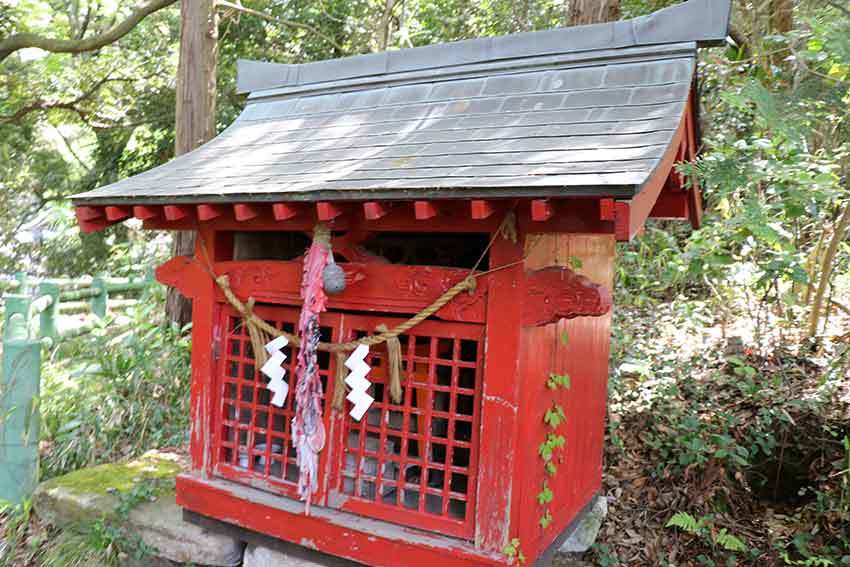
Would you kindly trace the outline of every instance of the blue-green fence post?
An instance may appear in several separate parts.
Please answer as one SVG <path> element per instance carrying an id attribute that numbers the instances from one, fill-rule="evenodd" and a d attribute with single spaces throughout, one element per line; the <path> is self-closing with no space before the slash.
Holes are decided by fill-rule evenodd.
<path id="1" fill-rule="evenodd" d="M 14 294 L 7 294 L 3 296 L 4 316 L 4 333 L 8 333 L 10 326 L 10 320 L 14 314 L 20 314 L 25 320 L 29 320 L 29 312 L 32 299 L 30 296 L 19 293 Z"/>
<path id="2" fill-rule="evenodd" d="M 27 314 L 17 312 L 9 315 L 4 334 L 2 360 L 2 375 L 0 379 L 0 500 L 17 504 L 31 495 L 38 481 L 38 447 L 40 422 L 38 406 L 40 377 L 41 341 L 31 339 L 29 335 L 29 323 Z"/>
<path id="3" fill-rule="evenodd" d="M 44 282 L 39 285 L 39 296 L 50 296 L 54 299 L 49 306 L 41 312 L 40 316 L 39 331 L 39 337 L 48 337 L 55 343 L 58 338 L 57 320 L 60 300 L 60 288 L 58 284 L 50 282 Z"/>
<path id="4" fill-rule="evenodd" d="M 91 307 L 93 314 L 100 318 L 104 318 L 106 316 L 108 307 L 108 291 L 105 278 L 101 276 L 97 276 L 92 279 L 91 287 L 99 292 L 99 293 L 91 298 Z"/>
<path id="5" fill-rule="evenodd" d="M 24 295 L 28 293 L 28 289 L 29 280 L 27 272 L 23 271 L 15 272 L 15 280 L 18 282 L 17 293 Z"/>

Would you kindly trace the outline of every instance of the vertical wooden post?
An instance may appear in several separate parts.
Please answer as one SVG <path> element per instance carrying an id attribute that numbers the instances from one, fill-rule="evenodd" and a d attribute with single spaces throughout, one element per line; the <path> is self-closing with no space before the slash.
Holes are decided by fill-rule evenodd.
<path id="1" fill-rule="evenodd" d="M 92 279 L 92 287 L 99 292 L 97 295 L 91 298 L 91 306 L 93 314 L 100 318 L 104 318 L 106 316 L 108 308 L 108 292 L 105 279 L 102 276 L 98 276 Z"/>
<path id="2" fill-rule="evenodd" d="M 49 282 L 43 282 L 38 286 L 39 296 L 48 295 L 54 299 L 49 306 L 40 313 L 39 334 L 40 338 L 46 337 L 55 341 L 58 337 L 58 331 L 56 323 L 58 313 L 60 298 L 60 288 L 58 284 Z"/>
<path id="3" fill-rule="evenodd" d="M 517 454 L 517 437 L 520 383 L 518 373 L 520 357 L 520 337 L 524 287 L 524 272 L 520 263 L 512 267 L 495 272 L 491 277 L 488 291 L 486 341 L 484 361 L 485 380 L 482 393 L 478 488 L 476 502 L 475 545 L 483 550 L 500 553 L 508 541 L 511 528 L 511 513 L 514 500 L 514 467 Z M 519 262 L 523 256 L 522 237 L 517 244 L 498 237 L 491 248 L 491 268 Z"/>
<path id="4" fill-rule="evenodd" d="M 215 301 L 216 284 L 204 273 L 201 281 L 196 282 L 194 287 L 198 290 L 192 301 L 192 344 L 197 345 L 205 345 L 205 348 L 193 348 L 191 364 L 192 372 L 190 397 L 191 403 L 190 411 L 191 421 L 190 426 L 192 470 L 208 478 L 212 473 L 212 464 L 214 405 L 220 394 L 217 387 L 216 372 L 221 346 L 221 329 L 218 323 L 221 316 L 221 308 Z M 196 258 L 209 258 L 215 261 L 222 259 L 230 259 L 219 245 L 220 240 L 214 231 L 202 226 L 199 230 L 202 237 L 195 242 Z M 206 246 L 206 252 L 202 251 L 202 246 Z M 233 246 L 225 248 L 231 252 Z"/>

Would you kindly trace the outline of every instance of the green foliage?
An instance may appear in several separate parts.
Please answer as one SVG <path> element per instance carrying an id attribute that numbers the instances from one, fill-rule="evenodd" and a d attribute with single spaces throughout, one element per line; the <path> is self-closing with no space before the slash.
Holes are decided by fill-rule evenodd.
<path id="1" fill-rule="evenodd" d="M 559 449 L 564 447 L 566 441 L 563 436 L 552 433 L 548 433 L 546 439 L 539 447 L 538 452 L 542 459 L 546 462 L 551 461 L 554 453 L 556 449 Z"/>
<path id="2" fill-rule="evenodd" d="M 746 552 L 748 548 L 746 544 L 739 538 L 728 532 L 726 528 L 716 529 L 713 519 L 709 516 L 705 516 L 697 518 L 685 512 L 680 511 L 673 515 L 667 523 L 666 527 L 675 527 L 689 534 L 703 538 L 711 542 L 712 546 L 731 552 Z"/>
<path id="3" fill-rule="evenodd" d="M 595 561 L 595 565 L 598 567 L 619 567 L 621 564 L 611 547 L 607 544 L 601 543 L 594 543 L 592 549 Z"/>
<path id="4" fill-rule="evenodd" d="M 553 498 L 553 493 L 549 487 L 547 482 L 544 480 L 543 488 L 537 496 L 537 500 L 539 504 L 544 505 L 552 502 Z"/>
<path id="5" fill-rule="evenodd" d="M 551 428 L 555 429 L 562 423 L 566 421 L 565 413 L 562 406 L 555 404 L 548 410 L 547 410 L 544 416 L 544 422 Z"/>
<path id="6" fill-rule="evenodd" d="M 40 557 L 40 567 L 87 567 L 95 565 L 101 567 L 119 567 L 121 563 L 118 550 L 115 542 L 121 538 L 116 530 L 107 526 L 100 521 L 93 524 L 66 529 L 56 533 L 45 546 Z"/>
<path id="7" fill-rule="evenodd" d="M 0 567 L 13 567 L 20 552 L 20 547 L 25 540 L 32 513 L 31 501 L 27 499 L 23 503 L 16 505 L 6 504 L 0 506 L 0 524 L 3 528 L 0 537 L 4 543 L 0 547 Z"/>
<path id="8" fill-rule="evenodd" d="M 514 538 L 503 548 L 502 553 L 508 557 L 513 565 L 514 559 L 518 565 L 525 565 L 527 561 L 525 556 L 521 549 L 521 543 L 518 538 Z"/>
<path id="9" fill-rule="evenodd" d="M 87 465 L 135 456 L 150 449 L 184 444 L 188 429 L 189 337 L 162 323 L 162 291 L 156 290 L 154 295 L 143 298 L 133 315 L 132 325 L 113 336 L 108 327 L 59 347 L 61 351 L 44 367 L 42 389 L 43 439 L 49 446 L 42 460 L 43 474 L 48 478 Z"/>
<path id="10" fill-rule="evenodd" d="M 678 512 L 668 520 L 666 527 L 676 527 L 691 534 L 695 534 L 704 527 L 705 520 L 703 519 L 698 520 L 689 514 L 684 512 Z"/>
<path id="11" fill-rule="evenodd" d="M 658 471 L 668 475 L 683 474 L 685 470 L 701 470 L 711 462 L 720 462 L 729 473 L 747 471 L 756 458 L 773 458 L 779 444 L 777 436 L 781 431 L 793 432 L 794 423 L 789 414 L 807 406 L 814 412 L 824 402 L 813 399 L 804 403 L 794 398 L 784 398 L 777 392 L 786 391 L 790 394 L 793 384 L 766 382 L 758 370 L 740 358 L 730 357 L 724 371 L 714 373 L 712 383 L 693 382 L 682 384 L 670 384 L 653 404 L 658 420 L 643 433 L 642 437 L 647 446 L 655 452 Z M 744 404 L 754 409 L 743 423 L 731 400 L 737 400 L 739 408 Z"/>
<path id="12" fill-rule="evenodd" d="M 620 294 L 616 297 L 619 303 L 639 306 L 650 305 L 658 301 L 669 301 L 682 294 L 695 295 L 704 290 L 705 285 L 688 272 L 688 267 L 684 252 L 685 228 L 679 223 L 666 222 L 650 224 L 643 235 L 633 243 L 619 246 L 616 273 L 618 284 L 623 286 L 629 292 Z"/>
<path id="13" fill-rule="evenodd" d="M 570 377 L 566 374 L 562 375 L 555 374 L 551 374 L 547 381 L 547 387 L 551 390 L 555 390 L 559 388 L 569 389 L 571 385 Z"/>

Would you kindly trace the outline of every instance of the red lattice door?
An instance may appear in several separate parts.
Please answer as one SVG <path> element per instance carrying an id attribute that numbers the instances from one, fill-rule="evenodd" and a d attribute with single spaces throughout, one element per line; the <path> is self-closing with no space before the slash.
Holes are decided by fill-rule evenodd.
<path id="1" fill-rule="evenodd" d="M 467 538 L 473 537 L 478 455 L 483 343 L 483 325 L 427 321 L 400 338 L 403 355 L 402 397 L 397 404 L 391 400 L 386 369 L 387 346 L 372 347 L 369 358 L 372 369 L 368 377 L 373 384 L 370 393 L 376 401 L 359 423 L 345 413 L 334 457 L 329 499 L 330 505 L 360 514 Z M 361 337 L 380 322 L 391 326 L 400 321 L 378 321 L 375 317 L 345 315 L 344 321 L 345 339 Z"/>
<path id="2" fill-rule="evenodd" d="M 283 351 L 287 358 L 284 366 L 287 371 L 285 378 L 291 389 L 283 408 L 270 405 L 271 393 L 266 387 L 268 380 L 256 366 L 247 329 L 236 312 L 231 307 L 223 307 L 221 326 L 223 330 L 218 376 L 220 403 L 214 428 L 217 434 L 214 450 L 214 472 L 220 476 L 297 499 L 297 472 L 295 448 L 292 443 L 291 423 L 294 412 L 295 370 L 297 351 L 287 346 Z M 292 333 L 299 316 L 299 310 L 287 307 L 257 306 L 254 312 L 278 328 Z M 338 341 L 341 315 L 327 313 L 322 316 L 320 329 L 322 341 Z M 331 355 L 321 351 L 318 355 L 319 374 L 326 392 L 331 379 Z M 327 451 L 320 453 L 319 490 L 314 500 L 318 503 L 323 502 Z M 325 426 L 329 426 L 329 412 L 325 411 Z"/>
<path id="3" fill-rule="evenodd" d="M 371 349 L 368 361 L 372 369 L 367 377 L 373 384 L 369 392 L 376 400 L 360 423 L 348 416 L 349 403 L 343 412 L 324 411 L 329 446 L 320 454 L 319 491 L 313 502 L 366 516 L 471 539 L 473 535 L 482 388 L 483 325 L 440 321 L 425 321 L 400 338 L 403 356 L 402 398 L 395 404 L 389 397 L 385 344 Z M 223 331 L 218 375 L 220 403 L 215 424 L 214 469 L 216 475 L 296 499 L 297 468 L 291 438 L 291 420 L 294 413 L 294 370 L 297 351 L 287 348 L 287 376 L 291 391 L 282 409 L 271 405 L 265 377 L 256 369 L 246 329 L 235 312 L 224 306 L 221 324 Z M 373 332 L 378 325 L 395 326 L 404 318 L 331 312 L 321 314 L 322 341 L 345 341 Z M 258 306 L 255 312 L 277 327 L 292 332 L 299 311 L 290 307 Z M 327 409 L 334 392 L 335 357 L 320 351 L 319 364 Z"/>

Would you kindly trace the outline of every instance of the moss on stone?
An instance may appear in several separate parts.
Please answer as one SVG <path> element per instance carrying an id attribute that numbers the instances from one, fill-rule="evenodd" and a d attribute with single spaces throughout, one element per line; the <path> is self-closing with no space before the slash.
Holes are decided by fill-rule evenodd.
<path id="1" fill-rule="evenodd" d="M 106 495 L 116 492 L 127 493 L 135 486 L 146 481 L 174 478 L 182 469 L 179 459 L 170 454 L 154 452 L 148 452 L 139 459 L 126 463 L 116 463 L 100 465 L 79 470 L 50 480 L 43 483 L 43 489 L 48 490 L 60 488 L 74 494 Z"/>
<path id="2" fill-rule="evenodd" d="M 180 456 L 152 451 L 133 461 L 126 463 L 100 465 L 79 470 L 47 481 L 39 485 L 33 495 L 33 506 L 37 515 L 48 523 L 58 526 L 66 526 L 94 521 L 98 519 L 116 516 L 121 494 L 130 494 L 135 487 L 148 483 L 155 483 L 151 494 L 161 498 L 174 500 L 173 483 L 168 482 L 184 469 Z"/>

